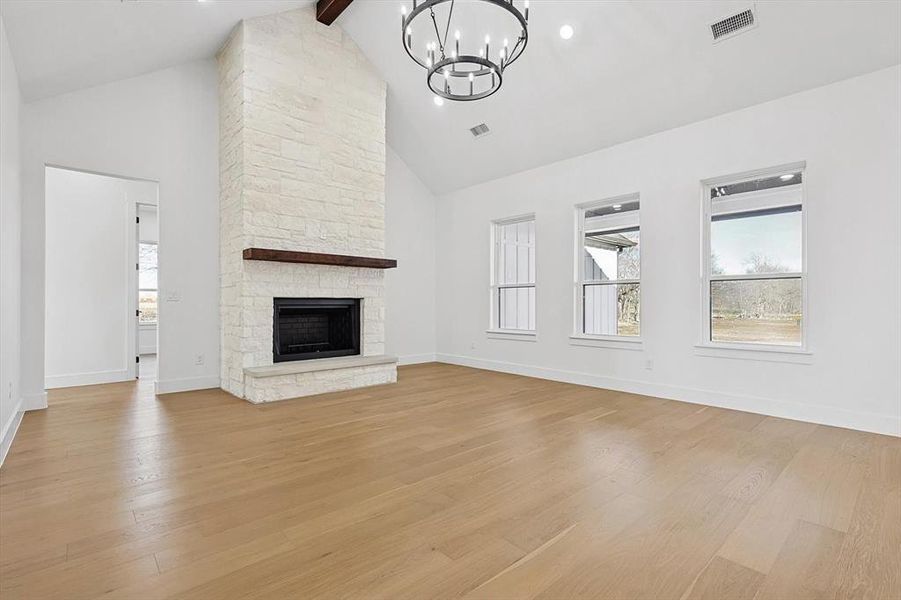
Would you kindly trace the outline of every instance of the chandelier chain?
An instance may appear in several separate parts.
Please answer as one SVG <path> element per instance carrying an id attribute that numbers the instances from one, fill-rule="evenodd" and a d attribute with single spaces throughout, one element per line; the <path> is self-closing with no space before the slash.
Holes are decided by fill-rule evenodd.
<path id="1" fill-rule="evenodd" d="M 446 58 L 445 57 L 444 43 L 440 35 L 434 10 L 430 7 L 430 14 L 433 26 L 435 30 L 436 35 L 436 39 L 438 44 L 442 59 Z"/>
<path id="2" fill-rule="evenodd" d="M 444 38 L 444 45 L 446 45 L 450 24 L 452 20 L 454 5 L 456 0 L 451 0 L 448 18 L 447 20 L 445 33 Z"/>

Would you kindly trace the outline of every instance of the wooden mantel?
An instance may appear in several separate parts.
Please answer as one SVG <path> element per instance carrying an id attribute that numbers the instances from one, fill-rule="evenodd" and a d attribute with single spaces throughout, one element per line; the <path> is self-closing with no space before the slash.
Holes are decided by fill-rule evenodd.
<path id="1" fill-rule="evenodd" d="M 243 250 L 243 260 L 252 260 L 280 262 L 314 264 L 339 266 L 373 268 L 378 269 L 397 268 L 397 261 L 393 259 L 307 252 L 254 248 L 247 248 Z"/>

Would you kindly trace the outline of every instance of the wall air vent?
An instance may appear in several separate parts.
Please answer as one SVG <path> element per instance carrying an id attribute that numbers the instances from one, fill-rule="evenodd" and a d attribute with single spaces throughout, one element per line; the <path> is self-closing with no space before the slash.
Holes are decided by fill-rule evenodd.
<path id="1" fill-rule="evenodd" d="M 757 24 L 756 11 L 751 7 L 739 13 L 730 16 L 713 23 L 710 26 L 711 31 L 714 42 L 718 42 L 735 36 L 755 28 Z"/>
<path id="2" fill-rule="evenodd" d="M 490 128 L 485 124 L 483 123 L 470 128 L 470 131 L 475 138 L 484 137 L 490 133 Z"/>

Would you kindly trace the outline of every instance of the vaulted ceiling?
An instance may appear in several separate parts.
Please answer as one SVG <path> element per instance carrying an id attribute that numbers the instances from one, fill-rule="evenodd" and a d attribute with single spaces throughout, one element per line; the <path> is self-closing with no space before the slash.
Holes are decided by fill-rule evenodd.
<path id="1" fill-rule="evenodd" d="M 751 1 L 652 1 L 620 2 L 575 0 L 531 1 L 530 40 L 525 55 L 506 72 L 502 90 L 486 100 L 435 105 L 425 85 L 425 73 L 406 56 L 400 41 L 400 2 L 363 1 L 354 2 L 337 22 L 347 30 L 389 83 L 388 141 L 429 187 L 438 194 L 584 153 L 895 64 L 901 61 L 901 2 L 834 1 L 826 2 L 756 2 L 759 27 L 719 43 L 712 43 L 709 24 L 751 6 Z M 485 122 L 493 132 L 476 141 L 467 129 Z M 557 33 L 562 24 L 572 24 L 576 34 L 566 42 Z M 459 0 L 457 11 L 466 9 Z"/>
<path id="2" fill-rule="evenodd" d="M 531 0 L 530 43 L 522 59 L 510 67 L 500 92 L 483 101 L 435 106 L 425 84 L 425 73 L 407 57 L 400 43 L 400 0 L 357 0 L 334 22 L 350 34 L 388 82 L 388 142 L 435 193 L 442 193 L 875 70 L 901 62 L 901 3 L 872 0 L 819 2 L 756 2 L 759 27 L 723 42 L 712 44 L 709 23 L 749 7 L 752 2 L 727 0 L 618 2 L 583 0 Z M 140 74 L 190 60 L 213 56 L 235 23 L 243 18 L 295 8 L 312 0 L 125 0 L 2 0 L 0 6 L 26 99 L 45 97 Z M 475 141 L 468 129 L 484 122 L 492 134 Z M 576 34 L 567 42 L 557 34 L 561 24 L 572 24 Z M 457 0 L 457 11 L 464 16 L 468 0 Z"/>
<path id="3" fill-rule="evenodd" d="M 0 7 L 20 81 L 20 87 L 26 100 L 38 99 L 139 75 L 185 62 L 214 56 L 232 29 L 241 19 L 279 12 L 310 4 L 312 0 L 98 0 L 1 0 Z"/>

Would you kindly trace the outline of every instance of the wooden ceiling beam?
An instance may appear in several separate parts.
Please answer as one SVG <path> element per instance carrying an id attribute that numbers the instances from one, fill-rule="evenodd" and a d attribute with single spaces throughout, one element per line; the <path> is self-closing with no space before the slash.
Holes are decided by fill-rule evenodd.
<path id="1" fill-rule="evenodd" d="M 331 25 L 340 14 L 350 5 L 353 0 L 318 0 L 316 10 L 317 21 L 327 26 Z"/>

